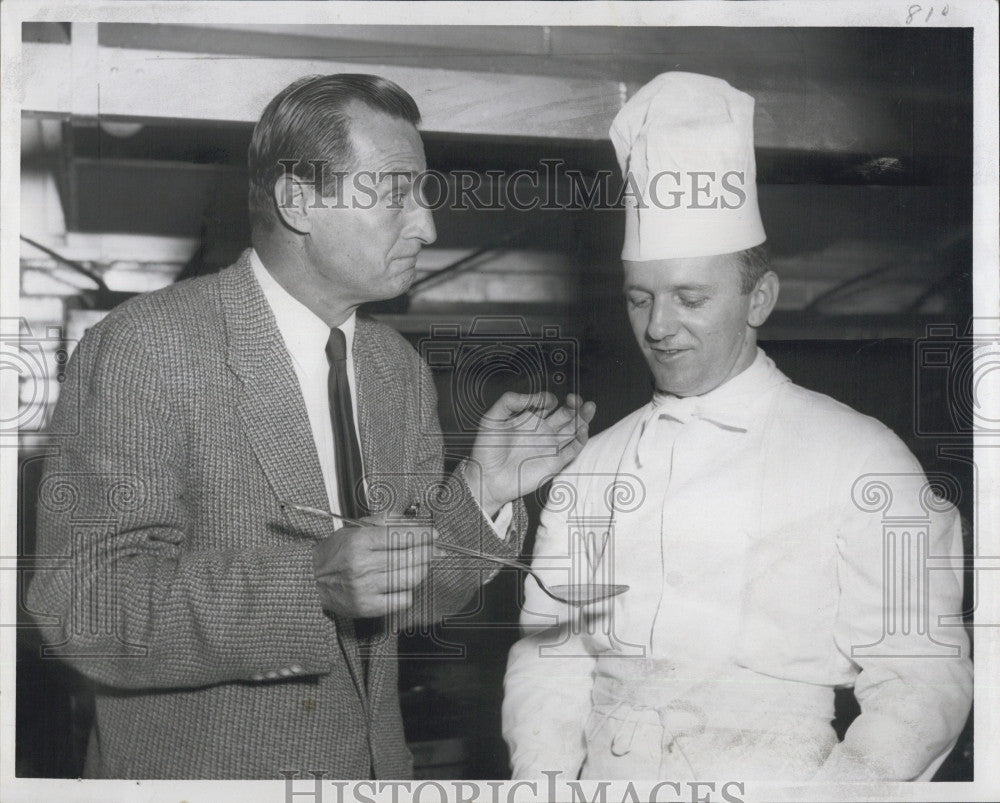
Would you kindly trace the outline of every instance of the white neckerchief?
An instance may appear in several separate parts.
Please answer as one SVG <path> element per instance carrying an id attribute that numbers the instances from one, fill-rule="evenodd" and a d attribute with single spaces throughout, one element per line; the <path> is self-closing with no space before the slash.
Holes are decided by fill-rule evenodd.
<path id="1" fill-rule="evenodd" d="M 737 375 L 721 385 L 700 396 L 679 397 L 659 391 L 655 392 L 647 413 L 641 423 L 635 453 L 636 466 L 641 467 L 648 462 L 650 450 L 655 448 L 660 421 L 672 419 L 684 425 L 694 419 L 700 419 L 734 432 L 747 432 L 756 422 L 755 403 L 770 386 L 787 380 L 759 347 L 753 363 Z"/>

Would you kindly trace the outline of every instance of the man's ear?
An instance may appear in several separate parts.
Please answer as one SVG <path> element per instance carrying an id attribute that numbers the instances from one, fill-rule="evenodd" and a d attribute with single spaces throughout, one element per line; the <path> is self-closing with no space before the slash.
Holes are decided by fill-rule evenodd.
<path id="1" fill-rule="evenodd" d="M 281 221 L 289 228 L 301 234 L 307 234 L 311 229 L 311 223 L 308 212 L 311 196 L 312 187 L 300 181 L 293 175 L 282 175 L 276 179 L 273 190 L 273 194 L 276 205 L 276 213 Z"/>
<path id="2" fill-rule="evenodd" d="M 759 280 L 750 294 L 750 303 L 748 313 L 748 324 L 755 329 L 764 324 L 772 311 L 778 299 L 780 284 L 778 277 L 774 272 L 769 270 Z"/>

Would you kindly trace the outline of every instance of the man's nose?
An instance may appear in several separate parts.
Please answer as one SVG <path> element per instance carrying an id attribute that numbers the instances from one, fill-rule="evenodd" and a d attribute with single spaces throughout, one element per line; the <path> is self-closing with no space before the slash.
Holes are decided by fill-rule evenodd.
<path id="1" fill-rule="evenodd" d="M 646 328 L 646 336 L 649 341 L 656 342 L 669 338 L 677 333 L 679 326 L 679 320 L 674 307 L 668 300 L 656 299 L 653 303 L 649 319 Z"/>
<path id="2" fill-rule="evenodd" d="M 431 210 L 416 202 L 413 209 L 410 213 L 411 217 L 409 228 L 411 237 L 418 239 L 425 245 L 431 245 L 436 239 L 436 229 Z"/>

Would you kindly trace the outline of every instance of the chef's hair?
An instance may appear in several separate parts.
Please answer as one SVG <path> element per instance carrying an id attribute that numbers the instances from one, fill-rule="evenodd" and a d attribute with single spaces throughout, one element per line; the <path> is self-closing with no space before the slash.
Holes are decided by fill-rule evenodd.
<path id="1" fill-rule="evenodd" d="M 746 295 L 753 291 L 761 277 L 772 268 L 769 253 L 765 242 L 756 246 L 737 252 L 733 255 L 738 265 L 740 272 L 740 290 L 742 294 Z"/>
<path id="2" fill-rule="evenodd" d="M 314 164 L 321 164 L 324 196 L 328 196 L 336 189 L 336 182 L 330 179 L 330 173 L 353 169 L 354 154 L 350 139 L 350 116 L 345 112 L 350 103 L 359 102 L 375 110 L 416 125 L 420 122 L 419 108 L 411 96 L 394 82 L 376 75 L 342 74 L 305 76 L 288 85 L 269 102 L 254 129 L 248 153 L 250 222 L 253 231 L 270 229 L 279 220 L 274 190 L 277 179 L 284 174 L 289 160 L 295 160 L 290 173 L 310 182 L 321 178 L 314 175 Z"/>

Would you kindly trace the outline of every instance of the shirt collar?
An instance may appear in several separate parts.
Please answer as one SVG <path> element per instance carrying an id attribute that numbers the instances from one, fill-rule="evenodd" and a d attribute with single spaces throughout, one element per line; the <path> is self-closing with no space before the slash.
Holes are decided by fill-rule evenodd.
<path id="1" fill-rule="evenodd" d="M 758 346 L 754 362 L 744 370 L 723 384 L 700 396 L 678 397 L 665 393 L 656 392 L 651 403 L 650 419 L 665 415 L 685 423 L 692 418 L 701 418 L 724 428 L 747 431 L 759 415 L 758 408 L 760 401 L 768 389 L 780 383 L 790 381 L 777 368 L 772 360 Z"/>
<path id="2" fill-rule="evenodd" d="M 291 357 L 300 365 L 315 363 L 327 364 L 325 348 L 331 330 L 323 320 L 283 288 L 263 264 L 255 250 L 251 249 L 250 262 L 254 275 L 275 316 L 276 322 Z M 357 316 L 353 313 L 338 327 L 345 335 L 348 359 L 352 353 Z"/>

